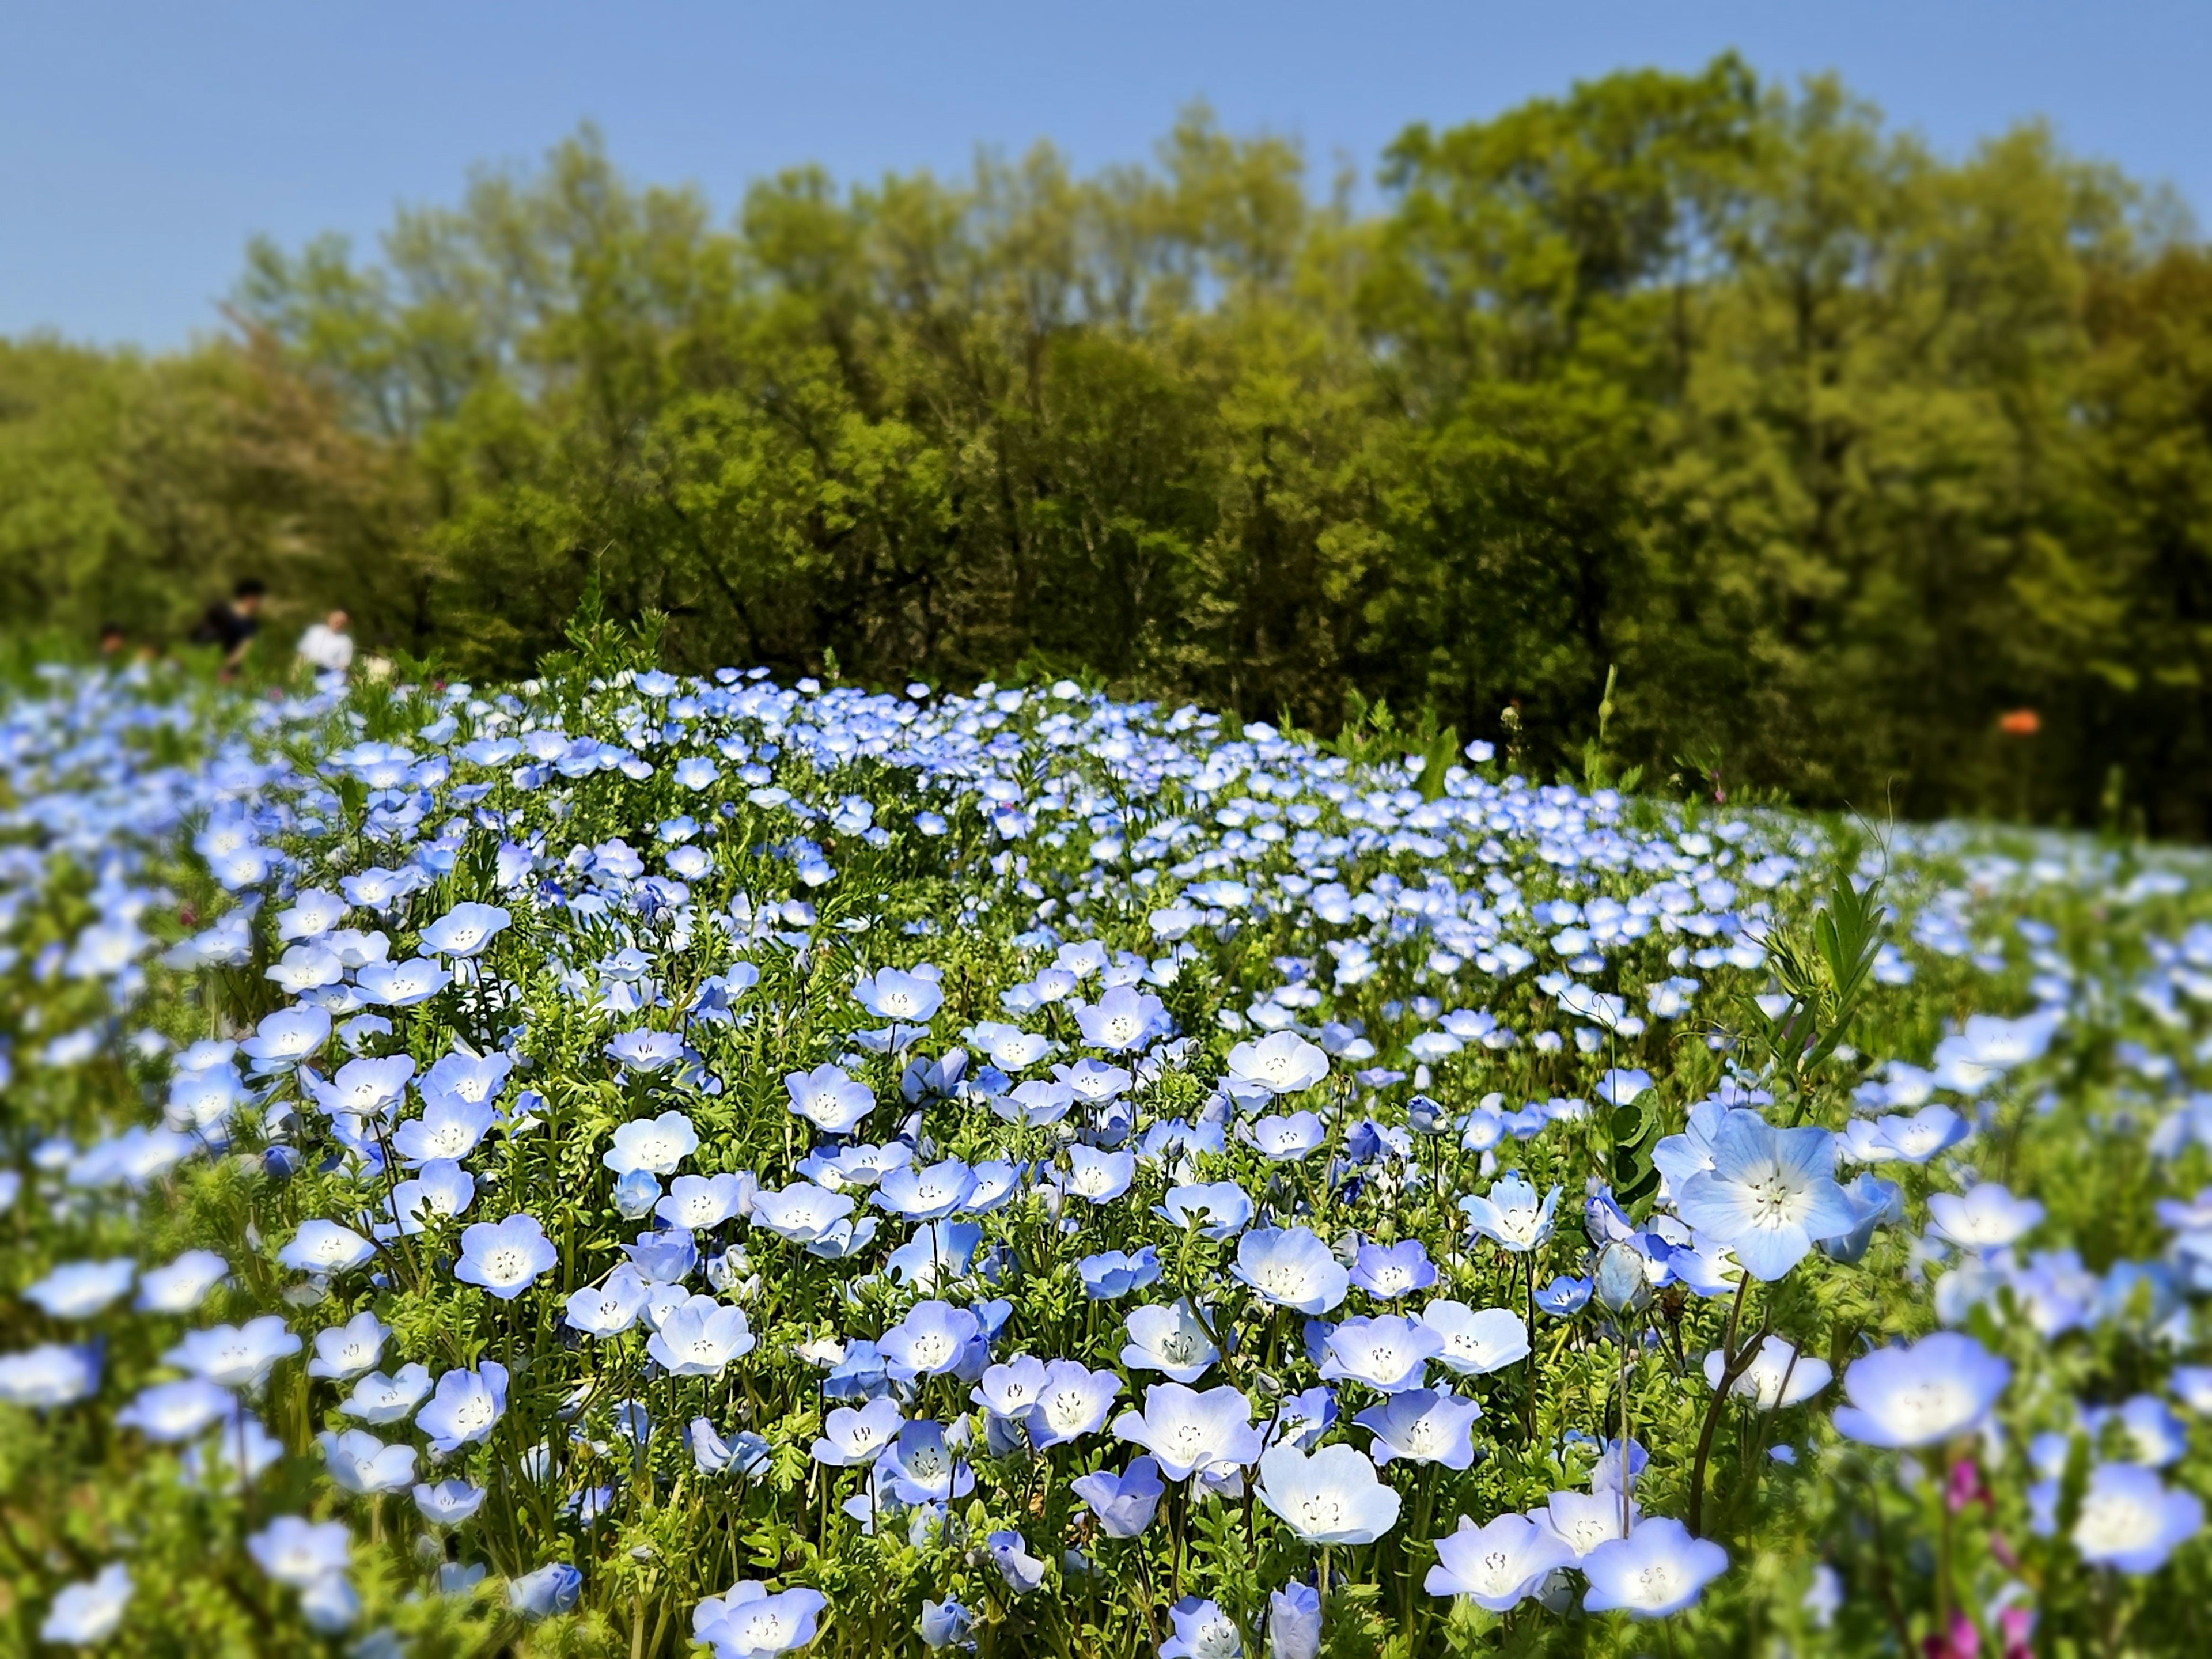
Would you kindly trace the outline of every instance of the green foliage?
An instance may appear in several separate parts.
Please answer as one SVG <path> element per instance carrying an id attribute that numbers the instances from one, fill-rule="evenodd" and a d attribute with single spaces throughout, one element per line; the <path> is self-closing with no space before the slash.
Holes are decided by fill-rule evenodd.
<path id="1" fill-rule="evenodd" d="M 1441 787 L 1429 738 L 1503 737 L 1510 768 L 1598 782 L 1668 767 L 1709 795 L 2039 817 L 2180 835 L 2212 824 L 2212 258 L 2111 172 L 2068 157 L 2034 125 L 1939 159 L 1825 79 L 1786 90 L 1726 57 L 1696 72 L 1623 71 L 1457 128 L 1412 127 L 1384 155 L 1380 212 L 1316 196 L 1295 147 L 1224 135 L 1201 110 L 1177 123 L 1152 166 L 1077 177 L 1049 147 L 953 180 L 910 173 L 842 191 L 814 167 L 760 181 L 726 224 L 694 192 L 630 184 L 586 130 L 530 172 L 481 173 L 458 205 L 404 211 L 369 260 L 336 240 L 251 249 L 230 340 L 150 361 L 33 341 L 0 346 L 0 591 L 13 625 L 172 637 L 235 574 L 270 577 L 281 625 L 343 604 L 362 637 L 483 677 L 529 673 L 596 580 L 608 618 L 665 616 L 665 653 L 679 666 L 747 661 L 874 684 L 973 682 L 1022 664 L 1322 731 L 1353 708 L 1340 744 L 1389 737 L 1369 711 L 1432 709 L 1419 787 Z M 2039 713 L 2036 736 L 2003 735 L 2001 714 Z"/>

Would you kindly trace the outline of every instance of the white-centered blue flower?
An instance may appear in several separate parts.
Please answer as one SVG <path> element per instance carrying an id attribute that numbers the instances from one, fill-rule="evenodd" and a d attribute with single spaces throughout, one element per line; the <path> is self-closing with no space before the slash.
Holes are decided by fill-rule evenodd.
<path id="1" fill-rule="evenodd" d="M 1601 1543 L 1578 1563 L 1589 1584 L 1583 1602 L 1586 1613 L 1623 1610 L 1638 1618 L 1662 1617 L 1681 1610 L 1695 1602 L 1705 1584 L 1727 1569 L 1728 1553 L 1719 1544 L 1693 1537 L 1680 1522 L 1667 1517 L 1642 1522 L 1625 1537 Z"/>
<path id="2" fill-rule="evenodd" d="M 1334 1443 L 1309 1455 L 1289 1444 L 1274 1446 L 1260 1457 L 1256 1493 L 1263 1504 L 1307 1544 L 1334 1546 L 1372 1543 L 1395 1527 L 1401 1508 L 1399 1494 L 1379 1480 L 1374 1465 L 1364 1454 L 1347 1445 Z"/>
<path id="3" fill-rule="evenodd" d="M 559 1261 L 559 1255 L 535 1216 L 522 1212 L 496 1223 L 477 1223 L 465 1229 L 461 1235 L 461 1255 L 453 1269 L 454 1278 L 479 1285 L 498 1300 L 512 1301 Z"/>
<path id="4" fill-rule="evenodd" d="M 1729 1249 L 1747 1271 L 1764 1281 L 1781 1279 L 1810 1252 L 1816 1240 L 1850 1231 L 1858 1217 L 1833 1178 L 1834 1137 L 1817 1127 L 1784 1129 L 1771 1126 L 1753 1110 L 1732 1110 L 1712 1137 L 1712 1168 L 1692 1174 L 1676 1197 L 1676 1212 L 1692 1228 Z"/>
<path id="5" fill-rule="evenodd" d="M 1468 1596 L 1486 1610 L 1502 1613 L 1539 1592 L 1552 1571 L 1577 1565 L 1577 1553 L 1553 1532 L 1521 1515 L 1506 1512 L 1480 1528 L 1462 1515 L 1454 1533 L 1434 1541 L 1439 1561 L 1427 1571 L 1424 1586 L 1430 1594 L 1441 1596 Z"/>
<path id="6" fill-rule="evenodd" d="M 1458 1471 L 1471 1468 L 1475 1454 L 1472 1429 L 1482 1413 L 1479 1401 L 1456 1395 L 1449 1389 L 1433 1390 L 1424 1388 L 1395 1393 L 1378 1405 L 1359 1413 L 1353 1420 L 1375 1436 L 1370 1453 L 1377 1467 L 1385 1467 L 1394 1460 L 1436 1464 Z"/>
<path id="7" fill-rule="evenodd" d="M 1935 1443 L 1978 1431 L 2011 1378 L 2011 1366 L 1964 1334 L 1938 1331 L 1910 1346 L 1881 1349 L 1855 1360 L 1844 1372 L 1844 1389 L 1850 1403 L 1836 1410 L 1833 1421 L 1839 1433 L 1863 1443 L 1887 1448 L 1911 1448 Z"/>
<path id="8" fill-rule="evenodd" d="M 1260 1456 L 1261 1437 L 1251 1422 L 1250 1404 L 1240 1389 L 1226 1385 L 1201 1393 L 1172 1382 L 1147 1386 L 1144 1411 L 1127 1410 L 1114 1421 L 1113 1433 L 1152 1452 L 1165 1478 L 1180 1482 L 1197 1474 L 1227 1470 L 1254 1463 Z"/>
<path id="9" fill-rule="evenodd" d="M 1322 1316 L 1342 1304 L 1350 1286 L 1350 1273 L 1318 1237 L 1304 1227 L 1281 1229 L 1264 1227 L 1249 1230 L 1241 1237 L 1232 1274 L 1270 1303 L 1311 1316 Z"/>
<path id="10" fill-rule="evenodd" d="M 1185 1299 L 1168 1305 L 1148 1305 L 1131 1310 L 1125 1325 L 1129 1341 L 1121 1350 L 1121 1363 L 1132 1370 L 1158 1370 L 1180 1385 L 1195 1383 L 1222 1355 L 1209 1330 Z"/>
<path id="11" fill-rule="evenodd" d="M 1560 1190 L 1556 1185 L 1540 1199 L 1534 1188 L 1517 1170 L 1495 1182 L 1486 1195 L 1468 1194 L 1459 1200 L 1458 1207 L 1468 1215 L 1473 1232 L 1492 1240 L 1510 1252 L 1522 1253 L 1537 1249 L 1550 1238 Z"/>
<path id="12" fill-rule="evenodd" d="M 1104 1468 L 1071 1481 L 1071 1489 L 1097 1519 L 1101 1530 L 1111 1538 L 1127 1539 L 1140 1536 L 1153 1519 L 1164 1491 L 1158 1461 L 1149 1454 L 1137 1456 L 1119 1476 Z"/>

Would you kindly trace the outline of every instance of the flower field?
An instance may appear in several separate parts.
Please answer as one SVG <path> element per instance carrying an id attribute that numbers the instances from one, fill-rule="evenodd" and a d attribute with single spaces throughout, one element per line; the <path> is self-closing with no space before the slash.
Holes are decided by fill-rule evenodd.
<path id="1" fill-rule="evenodd" d="M 602 651 L 515 687 L 322 688 L 260 701 L 165 679 L 56 672 L 0 707 L 0 1650 L 76 1643 L 125 1654 L 1091 1655 L 2113 1655 L 2203 1652 L 2212 1581 L 2202 1499 L 2212 1477 L 2212 860 L 2026 831 L 1872 826 L 1525 781 L 1488 749 L 1358 763 L 1276 730 L 1051 685 L 885 696 L 734 672 L 683 679 Z"/>

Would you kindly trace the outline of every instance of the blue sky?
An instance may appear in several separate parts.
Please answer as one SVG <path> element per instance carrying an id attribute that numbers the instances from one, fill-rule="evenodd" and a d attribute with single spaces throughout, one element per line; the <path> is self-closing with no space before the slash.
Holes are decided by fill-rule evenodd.
<path id="1" fill-rule="evenodd" d="M 738 3 L 294 0 L 276 3 L 11 0 L 0 52 L 0 334 L 50 328 L 74 339 L 168 347 L 214 326 L 250 234 L 295 243 L 327 228 L 371 242 L 398 203 L 453 200 L 472 162 L 531 159 L 587 117 L 601 125 L 617 161 L 638 179 L 696 184 L 726 210 L 750 178 L 807 159 L 849 180 L 896 169 L 964 170 L 980 143 L 1016 151 L 1048 137 L 1084 167 L 1143 158 L 1183 103 L 1204 96 L 1231 129 L 1292 134 L 1324 176 L 1342 159 L 1370 176 L 1382 146 L 1407 122 L 1472 119 L 1618 66 L 1692 67 L 1731 46 L 1770 78 L 1833 68 L 1899 124 L 1954 153 L 2021 118 L 2045 116 L 2069 146 L 2177 189 L 2203 220 L 2212 207 L 2212 105 L 2202 82 L 2212 53 L 2212 6 L 2204 0 L 1558 0 L 1544 4 L 1113 0 L 1115 3 Z"/>

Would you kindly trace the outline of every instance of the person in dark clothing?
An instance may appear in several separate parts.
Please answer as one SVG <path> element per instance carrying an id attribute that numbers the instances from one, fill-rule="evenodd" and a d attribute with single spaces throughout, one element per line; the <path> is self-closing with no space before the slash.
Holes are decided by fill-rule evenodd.
<path id="1" fill-rule="evenodd" d="M 242 662 L 258 629 L 258 615 L 266 592 L 264 583 L 250 577 L 236 583 L 231 600 L 212 605 L 190 637 L 194 643 L 219 645 L 224 654 L 220 673 L 222 678 L 233 678 Z"/>

